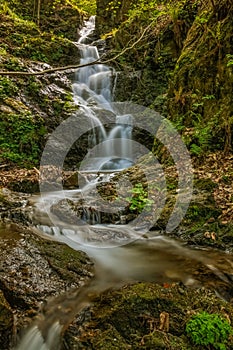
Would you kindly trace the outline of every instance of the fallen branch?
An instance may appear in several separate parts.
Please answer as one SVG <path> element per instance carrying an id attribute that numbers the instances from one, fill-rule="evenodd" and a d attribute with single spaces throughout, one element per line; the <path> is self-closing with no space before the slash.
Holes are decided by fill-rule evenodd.
<path id="1" fill-rule="evenodd" d="M 71 65 L 53 68 L 51 68 L 36 72 L 11 71 L 0 71 L 0 75 L 4 75 L 15 76 L 19 75 L 22 76 L 35 76 L 53 73 L 59 71 L 77 70 L 77 69 L 98 64 L 106 64 L 115 60 L 121 56 L 126 52 L 133 49 L 143 38 L 154 22 L 151 22 L 143 31 L 139 38 L 132 45 L 128 46 L 125 48 L 119 53 L 113 57 L 108 59 L 104 61 L 100 61 L 103 56 L 96 60 L 95 61 L 83 64 L 75 65 Z M 127 43 L 129 44 L 131 40 Z"/>
<path id="2" fill-rule="evenodd" d="M 0 71 L 0 75 L 11 75 L 9 76 L 18 75 L 31 76 L 47 74 L 53 73 L 57 71 L 66 71 L 80 68 L 93 65 L 99 63 L 101 63 L 100 59 L 85 64 L 77 65 L 73 65 L 51 68 L 37 72 L 32 72 L 14 71 Z"/>

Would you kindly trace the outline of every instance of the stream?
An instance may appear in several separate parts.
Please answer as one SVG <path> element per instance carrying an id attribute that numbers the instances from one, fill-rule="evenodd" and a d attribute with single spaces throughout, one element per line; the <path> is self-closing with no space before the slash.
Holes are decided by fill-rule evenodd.
<path id="1" fill-rule="evenodd" d="M 92 302 L 93 296 L 111 288 L 118 288 L 123 285 L 142 281 L 160 283 L 181 281 L 185 285 L 191 287 L 210 286 L 215 289 L 217 293 L 226 299 L 232 298 L 232 276 L 229 272 L 232 268 L 233 261 L 230 254 L 217 252 L 204 249 L 191 249 L 176 241 L 163 236 L 160 231 L 149 231 L 150 225 L 145 219 L 149 214 L 145 211 L 135 220 L 131 223 L 125 223 L 124 213 L 120 215 L 117 224 L 109 223 L 103 223 L 98 211 L 91 208 L 88 201 L 78 219 L 72 206 L 79 202 L 82 206 L 88 196 L 100 206 L 103 201 L 109 212 L 115 213 L 119 208 L 119 203 L 115 206 L 109 202 L 105 202 L 96 188 L 99 183 L 107 183 L 119 172 L 137 163 L 138 157 L 146 154 L 148 150 L 144 147 L 135 143 L 132 138 L 134 115 L 128 112 L 119 114 L 114 107 L 112 92 L 114 88 L 114 77 L 113 70 L 103 64 L 95 64 L 78 70 L 73 88 L 75 102 L 80 106 L 80 111 L 85 115 L 89 122 L 88 153 L 81 164 L 79 170 L 80 176 L 78 189 L 66 191 L 61 187 L 55 190 L 44 179 L 41 184 L 41 194 L 32 196 L 32 200 L 34 229 L 38 234 L 67 244 L 74 249 L 85 251 L 95 263 L 96 271 L 95 277 L 86 285 L 75 292 L 57 297 L 46 306 L 38 317 L 37 321 L 29 328 L 15 349 L 20 350 L 58 350 L 61 344 L 61 335 L 66 327 L 81 310 Z M 81 64 L 95 61 L 100 57 L 97 48 L 94 44 L 87 44 L 94 29 L 94 17 L 91 17 L 80 33 L 80 38 L 77 45 L 81 53 Z M 162 189 L 159 193 L 159 206 L 151 209 L 152 221 L 159 215 L 166 200 L 165 181 L 164 175 L 157 161 L 155 161 L 157 178 L 155 187 Z M 187 208 L 191 194 L 189 186 L 184 187 L 182 199 Z M 49 164 L 48 159 L 51 154 L 51 142 L 43 154 L 42 165 Z M 62 166 L 67 150 L 61 151 L 53 164 Z M 119 187 L 127 187 L 130 192 L 132 185 L 126 180 Z M 156 173 L 147 174 L 147 180 L 153 181 Z M 180 184 L 184 182 L 184 175 L 180 175 Z M 154 199 L 154 191 L 148 197 Z M 173 219 L 171 227 L 177 226 Z M 205 270 L 206 274 L 196 272 L 201 270 Z M 57 205 L 62 207 L 62 211 L 57 210 Z M 68 143 L 72 144 L 74 140 L 68 140 L 67 147 Z M 66 221 L 67 215 L 67 211 L 71 213 Z M 190 183 L 191 176 L 185 183 Z M 75 126 L 79 122 L 76 117 Z M 124 212 L 124 202 L 121 207 Z M 63 133 L 61 128 L 59 135 Z M 214 282 L 210 283 L 211 277 Z"/>

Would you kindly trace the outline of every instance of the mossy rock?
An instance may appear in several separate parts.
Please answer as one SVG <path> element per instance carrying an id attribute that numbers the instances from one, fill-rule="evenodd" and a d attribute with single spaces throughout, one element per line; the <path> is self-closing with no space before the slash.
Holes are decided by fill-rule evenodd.
<path id="1" fill-rule="evenodd" d="M 165 350 L 169 348 L 169 349 L 174 350 L 185 350 L 190 349 L 190 345 L 188 343 L 187 339 L 184 338 L 186 337 L 180 337 L 169 334 L 156 330 L 151 333 L 151 334 L 144 336 L 143 341 L 143 348 L 148 350 L 152 349 Z"/>
<path id="2" fill-rule="evenodd" d="M 217 184 L 215 183 L 210 179 L 199 178 L 194 180 L 194 188 L 198 188 L 196 189 L 206 191 L 212 192 L 217 186 Z"/>
<path id="3" fill-rule="evenodd" d="M 86 310 L 80 319 L 79 318 L 67 329 L 64 340 L 64 349 L 66 345 L 71 349 L 91 349 L 96 350 L 109 349 L 170 349 L 174 350 L 187 349 L 196 349 L 195 345 L 191 343 L 185 332 L 185 328 L 186 324 L 192 315 L 204 309 L 208 312 L 218 312 L 223 315 L 223 311 L 231 317 L 232 304 L 224 302 L 215 296 L 212 292 L 202 289 L 190 290 L 179 284 L 174 284 L 163 286 L 150 283 L 139 283 L 129 286 L 125 286 L 119 290 L 107 292 L 96 298 L 91 309 Z M 167 312 L 169 326 L 167 330 L 161 328 L 160 315 Z M 229 346 L 232 346 L 232 338 L 229 342 Z"/>
<path id="4" fill-rule="evenodd" d="M 89 259 L 86 254 L 80 251 L 77 251 L 62 243 L 44 240 L 40 239 L 41 238 L 31 236 L 30 240 L 34 245 L 39 245 L 39 249 L 41 254 L 48 262 L 52 269 L 56 271 L 60 277 L 67 281 L 72 282 L 78 277 L 84 278 L 88 278 L 92 277 L 93 273 L 93 263 Z"/>
<path id="5" fill-rule="evenodd" d="M 21 1 L 15 0 L 9 0 L 8 3 L 10 9 L 14 11 L 21 20 L 24 19 L 26 23 L 30 21 L 36 25 L 38 25 L 38 30 L 46 31 L 51 32 L 58 35 L 62 35 L 71 40 L 77 40 L 77 29 L 82 25 L 85 14 L 81 8 L 78 8 L 75 1 L 71 1 L 63 0 L 57 1 L 53 0 L 48 2 L 42 2 L 40 9 L 40 15 L 39 20 L 35 10 L 35 3 L 31 0 L 26 0 L 22 3 Z"/>

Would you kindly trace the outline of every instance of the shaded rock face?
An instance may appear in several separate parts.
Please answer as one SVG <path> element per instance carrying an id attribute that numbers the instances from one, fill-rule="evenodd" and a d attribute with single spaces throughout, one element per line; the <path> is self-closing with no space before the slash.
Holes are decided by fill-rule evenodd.
<path id="1" fill-rule="evenodd" d="M 231 146 L 231 121 L 230 116 L 233 110 L 231 96 L 233 83 L 232 66 L 229 62 L 230 58 L 231 47 L 233 10 L 231 1 L 207 1 L 204 5 L 199 8 L 198 15 L 194 21 L 188 33 L 180 56 L 177 62 L 173 77 L 170 83 L 168 98 L 168 109 L 172 119 L 190 128 L 198 129 L 197 120 L 199 124 L 199 129 L 205 128 L 206 132 L 206 142 L 212 142 L 215 149 L 220 146 L 222 148 L 225 140 L 225 150 L 229 150 Z M 194 144 L 201 146 L 201 140 L 193 136 Z"/>
<path id="2" fill-rule="evenodd" d="M 118 75 L 118 83 L 115 90 L 115 100 L 120 101 L 130 100 L 135 102 L 144 106 L 149 106 L 157 111 L 167 115 L 167 110 L 165 105 L 170 78 L 182 49 L 184 40 L 196 14 L 196 6 L 191 2 L 186 2 L 178 5 L 176 14 L 177 18 L 169 12 L 169 6 L 161 5 L 161 1 L 156 1 L 153 8 L 158 10 L 159 16 L 153 19 L 150 13 L 139 11 L 139 14 L 127 21 L 123 22 L 127 17 L 129 10 L 137 10 L 137 4 L 133 1 L 126 1 L 117 6 L 117 2 L 111 2 L 115 10 L 111 12 L 113 17 L 122 18 L 120 23 L 113 20 L 107 20 L 112 17 L 107 15 L 109 5 L 102 2 L 97 3 L 97 30 L 102 34 L 109 35 L 107 42 L 110 48 L 121 52 L 137 40 L 142 32 L 142 28 L 146 28 L 151 21 L 154 20 L 152 27 L 148 31 L 150 39 L 142 37 L 138 45 L 132 50 L 128 50 L 123 56 L 119 58 L 120 67 L 123 67 L 123 73 Z M 117 30 L 114 34 L 110 31 Z"/>
<path id="3" fill-rule="evenodd" d="M 150 35 L 150 40 L 146 42 L 142 40 L 139 45 L 128 51 L 119 60 L 120 66 L 125 66 L 124 76 L 119 75 L 119 83 L 115 93 L 116 99 L 121 101 L 128 99 L 152 108 L 170 118 L 180 128 L 184 126 L 188 129 L 185 140 L 194 155 L 203 155 L 209 149 L 224 148 L 227 153 L 232 147 L 232 73 L 232 56 L 231 52 L 232 40 L 232 1 L 228 0 L 220 1 L 213 1 L 209 0 L 204 2 L 187 1 L 174 3 L 173 14 L 166 2 L 161 5 L 160 1 L 156 1 L 155 8 L 166 10 L 154 21 Z M 110 5 L 104 2 L 98 3 L 99 9 L 97 13 L 97 27 L 102 35 L 109 33 L 108 45 L 120 52 L 127 47 L 132 40 L 139 37 L 140 28 L 146 28 L 149 22 L 145 20 L 146 15 L 142 13 L 129 23 L 118 23 L 114 19 L 109 22 L 104 11 Z M 112 16 L 119 16 L 124 5 L 118 7 L 113 0 L 114 12 Z M 128 1 L 124 11 L 126 16 L 129 7 L 133 9 L 133 1 Z M 128 70 L 132 67 L 138 73 L 133 77 Z"/>
<path id="4" fill-rule="evenodd" d="M 93 265 L 86 255 L 81 252 L 75 251 L 63 244 L 45 240 L 36 235 L 28 229 L 26 229 L 15 224 L 5 224 L 1 223 L 0 230 L 0 250 L 1 258 L 0 281 L 0 307 L 1 311 L 0 326 L 0 334 L 1 344 L 6 350 L 13 341 L 14 329 L 17 331 L 22 327 L 31 322 L 36 313 L 38 312 L 45 300 L 80 287 L 93 275 Z M 17 317 L 13 320 L 13 315 Z M 1 315 L 5 315 L 4 319 Z"/>

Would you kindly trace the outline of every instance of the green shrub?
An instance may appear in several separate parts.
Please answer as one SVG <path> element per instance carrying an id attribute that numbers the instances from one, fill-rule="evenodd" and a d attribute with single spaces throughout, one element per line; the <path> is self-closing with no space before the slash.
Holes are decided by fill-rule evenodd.
<path id="1" fill-rule="evenodd" d="M 145 191 L 142 184 L 141 183 L 137 183 L 132 189 L 130 192 L 132 193 L 132 197 L 128 197 L 125 199 L 129 202 L 130 206 L 130 210 L 136 211 L 138 213 L 142 212 L 142 211 L 144 208 L 149 210 L 153 202 L 153 201 L 147 198 L 149 196 L 148 195 L 147 191 Z"/>
<path id="2" fill-rule="evenodd" d="M 13 95 L 17 93 L 18 89 L 17 85 L 10 79 L 7 77 L 3 77 L 5 76 L 1 77 L 0 78 L 0 101 L 7 97 L 9 96 L 7 95 Z"/>
<path id="3" fill-rule="evenodd" d="M 206 312 L 201 312 L 191 318 L 188 322 L 186 326 L 186 330 L 187 334 L 195 345 L 203 345 L 207 347 L 210 345 L 212 345 L 214 349 L 226 350 L 226 346 L 225 345 L 229 338 L 229 336 L 233 334 L 230 324 L 219 315 L 217 314 L 210 314 Z"/>

